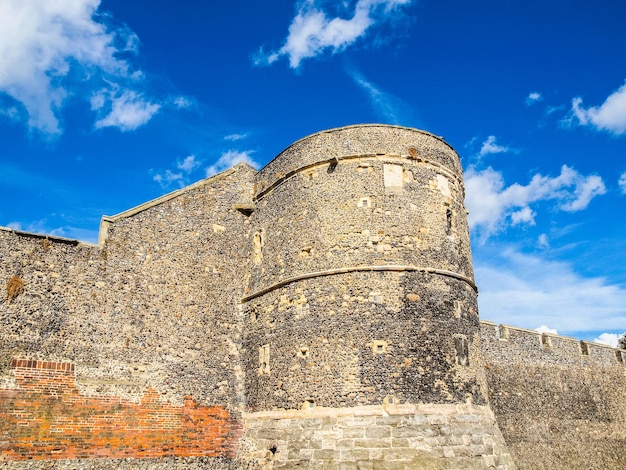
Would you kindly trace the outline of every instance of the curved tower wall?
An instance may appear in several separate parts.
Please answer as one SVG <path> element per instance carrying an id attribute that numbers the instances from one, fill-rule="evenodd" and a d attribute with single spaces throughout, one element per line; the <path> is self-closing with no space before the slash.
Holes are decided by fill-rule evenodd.
<path id="1" fill-rule="evenodd" d="M 245 327 L 243 357 L 246 374 L 246 406 L 251 420 L 269 414 L 279 420 L 283 409 L 332 415 L 361 407 L 370 409 L 428 404 L 451 406 L 472 404 L 482 420 L 489 412 L 480 343 L 480 334 L 460 162 L 457 153 L 440 138 L 414 129 L 370 124 L 325 131 L 300 140 L 281 153 L 257 175 L 255 187 L 256 209 L 252 217 L 254 261 L 244 302 Z"/>
<path id="2" fill-rule="evenodd" d="M 384 126 L 359 126 L 320 133 L 302 140 L 288 148 L 259 173 L 256 183 L 257 208 L 254 216 L 256 256 L 246 300 L 248 371 L 259 361 L 258 347 L 269 345 L 268 371 L 248 374 L 248 409 L 299 408 L 307 399 L 322 407 L 381 403 L 388 396 L 404 403 L 431 403 L 486 402 L 483 381 L 477 374 L 483 365 L 474 343 L 479 330 L 460 163 L 453 149 L 437 137 L 416 130 Z"/>

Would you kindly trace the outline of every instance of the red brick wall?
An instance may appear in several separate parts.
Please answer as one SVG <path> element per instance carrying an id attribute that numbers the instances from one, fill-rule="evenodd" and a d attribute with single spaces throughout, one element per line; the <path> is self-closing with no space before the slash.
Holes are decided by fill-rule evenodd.
<path id="1" fill-rule="evenodd" d="M 233 417 L 221 406 L 200 406 L 189 397 L 181 407 L 159 401 L 159 393 L 148 387 L 139 403 L 115 396 L 82 396 L 75 386 L 74 364 L 20 359 L 13 359 L 12 368 L 18 388 L 0 390 L 0 460 L 99 458 L 151 458 L 169 456 L 200 456 L 233 458 L 241 432 L 241 422 Z"/>

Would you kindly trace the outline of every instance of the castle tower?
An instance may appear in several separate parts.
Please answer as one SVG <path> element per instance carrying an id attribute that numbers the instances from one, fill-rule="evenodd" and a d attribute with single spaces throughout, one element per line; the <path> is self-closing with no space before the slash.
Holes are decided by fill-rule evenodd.
<path id="1" fill-rule="evenodd" d="M 382 125 L 361 125 L 320 132 L 292 144 L 257 174 L 254 195 L 256 207 L 252 217 L 253 266 L 244 300 L 245 330 L 243 349 L 246 396 L 246 437 L 249 442 L 249 455 L 288 468 L 307 460 L 323 468 L 380 461 L 388 468 L 513 468 L 489 406 L 480 343 L 479 324 L 460 161 L 455 151 L 439 137 L 414 129 Z"/>

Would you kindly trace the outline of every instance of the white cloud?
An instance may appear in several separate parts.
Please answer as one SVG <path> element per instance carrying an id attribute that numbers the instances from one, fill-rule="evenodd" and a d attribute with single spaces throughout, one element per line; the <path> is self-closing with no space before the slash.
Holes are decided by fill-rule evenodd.
<path id="1" fill-rule="evenodd" d="M 537 243 L 537 246 L 542 249 L 548 249 L 550 246 L 550 242 L 547 235 L 544 233 L 539 235 Z"/>
<path id="2" fill-rule="evenodd" d="M 182 173 L 175 173 L 168 169 L 162 174 L 157 174 L 153 176 L 153 180 L 158 183 L 163 187 L 166 188 L 170 186 L 175 183 L 180 187 L 184 187 L 186 183 Z"/>
<path id="3" fill-rule="evenodd" d="M 376 24 L 392 19 L 397 13 L 398 7 L 410 4 L 413 0 L 357 0 L 352 16 L 349 20 L 338 17 L 331 18 L 321 9 L 322 0 L 302 0 L 299 5 L 297 13 L 289 28 L 289 33 L 284 45 L 278 50 L 267 53 L 262 50 L 255 56 L 255 65 L 269 65 L 276 61 L 283 56 L 288 56 L 291 69 L 298 69 L 303 59 L 315 57 L 328 49 L 333 53 L 343 50 L 365 35 L 370 28 Z"/>
<path id="4" fill-rule="evenodd" d="M 182 109 L 188 109 L 194 106 L 194 101 L 186 97 L 182 96 L 178 96 L 171 100 L 173 105 L 177 108 Z"/>
<path id="5" fill-rule="evenodd" d="M 353 70 L 349 70 L 348 72 L 353 81 L 366 92 L 375 111 L 379 118 L 390 124 L 398 124 L 405 121 L 406 107 L 402 102 L 392 95 L 382 90 L 364 77 L 359 73 Z"/>
<path id="6" fill-rule="evenodd" d="M 534 329 L 538 332 L 541 333 L 549 333 L 557 335 L 558 333 L 558 331 L 556 329 L 550 328 L 545 325 L 541 325 L 540 327 Z"/>
<path id="7" fill-rule="evenodd" d="M 609 96 L 607 98 L 602 105 L 586 108 L 582 107 L 582 98 L 576 97 L 572 101 L 571 115 L 577 119 L 580 125 L 590 125 L 599 130 L 604 130 L 619 135 L 626 132 L 626 82 L 616 91 Z"/>
<path id="8" fill-rule="evenodd" d="M 252 151 L 246 151 L 228 150 L 221 155 L 217 162 L 206 169 L 206 176 L 209 177 L 228 169 L 237 164 L 243 162 L 247 163 L 255 168 L 259 166 L 257 162 L 251 157 Z"/>
<path id="9" fill-rule="evenodd" d="M 530 92 L 526 99 L 526 105 L 529 106 L 542 100 L 543 98 L 540 92 Z"/>
<path id="10" fill-rule="evenodd" d="M 161 106 L 157 104 L 147 101 L 142 95 L 130 90 L 126 90 L 118 95 L 102 90 L 94 95 L 91 100 L 92 109 L 102 111 L 102 109 L 109 108 L 108 114 L 95 122 L 95 128 L 112 127 L 117 127 L 122 131 L 127 131 L 134 130 L 146 123 L 157 113 Z M 108 102 L 111 106 L 106 106 Z"/>
<path id="11" fill-rule="evenodd" d="M 626 194 L 626 171 L 620 175 L 618 182 L 618 184 L 621 190 L 622 194 Z"/>
<path id="12" fill-rule="evenodd" d="M 248 134 L 246 133 L 240 134 L 242 133 L 235 133 L 227 135 L 224 138 L 224 140 L 231 141 L 237 141 L 242 140 L 248 137 Z"/>
<path id="13" fill-rule="evenodd" d="M 510 147 L 499 145 L 496 142 L 496 136 L 491 135 L 484 141 L 479 152 L 479 156 L 482 157 L 486 155 L 491 154 L 504 153 L 510 151 Z"/>
<path id="14" fill-rule="evenodd" d="M 607 345 L 613 347 L 619 347 L 619 338 L 623 335 L 612 333 L 603 333 L 596 337 L 593 342 Z"/>
<path id="15" fill-rule="evenodd" d="M 513 247 L 494 243 L 477 249 L 474 253 L 476 282 L 480 290 L 479 305 L 481 318 L 501 323 L 529 328 L 547 324 L 565 334 L 576 332 L 614 331 L 623 328 L 626 323 L 626 306 L 623 300 L 626 296 L 626 290 L 623 286 L 611 284 L 603 277 L 584 277 L 575 272 L 571 264 L 559 261 L 550 261 L 543 258 L 521 253 Z"/>
<path id="16" fill-rule="evenodd" d="M 195 155 L 189 155 L 181 162 L 177 162 L 177 168 L 182 170 L 189 175 L 192 171 L 196 168 L 202 164 L 197 160 Z"/>
<path id="17" fill-rule="evenodd" d="M 64 100 L 71 92 L 71 84 L 95 76 L 133 79 L 128 63 L 116 57 L 119 52 L 134 52 L 137 46 L 137 37 L 127 29 L 121 28 L 111 31 L 93 18 L 101 0 L 75 0 L 53 1 L 21 0 L 3 0 L 0 4 L 0 92 L 5 93 L 23 105 L 28 115 L 28 125 L 46 134 L 57 134 L 61 132 L 58 115 Z"/>
<path id="18" fill-rule="evenodd" d="M 470 227 L 481 235 L 484 239 L 504 229 L 507 225 L 534 224 L 535 212 L 530 205 L 543 201 L 555 200 L 557 209 L 570 212 L 585 209 L 593 197 L 607 192 L 601 178 L 595 175 L 585 176 L 563 164 L 560 175 L 552 177 L 535 174 L 527 185 L 513 184 L 506 187 L 501 173 L 496 171 L 490 167 L 484 170 L 477 170 L 471 166 L 465 174 L 466 204 L 469 210 L 469 219 Z"/>

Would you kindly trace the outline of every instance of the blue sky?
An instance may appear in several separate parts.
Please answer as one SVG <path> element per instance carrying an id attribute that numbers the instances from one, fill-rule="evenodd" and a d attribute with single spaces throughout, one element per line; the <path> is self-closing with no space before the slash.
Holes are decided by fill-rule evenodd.
<path id="1" fill-rule="evenodd" d="M 223 2 L 122 0 L 0 0 L 0 222 L 2 226 L 96 242 L 100 216 L 114 214 L 228 168 L 241 160 L 260 167 L 292 142 L 318 130 L 358 123 L 380 122 L 420 128 L 444 137 L 461 155 L 464 167 L 481 318 L 534 329 L 543 326 L 580 338 L 614 340 L 626 329 L 626 64 L 626 3 L 613 0 L 587 1 L 527 0 L 458 2 L 446 0 L 240 1 Z"/>

